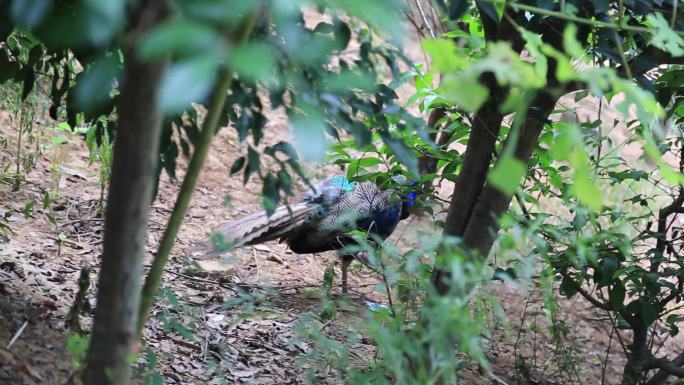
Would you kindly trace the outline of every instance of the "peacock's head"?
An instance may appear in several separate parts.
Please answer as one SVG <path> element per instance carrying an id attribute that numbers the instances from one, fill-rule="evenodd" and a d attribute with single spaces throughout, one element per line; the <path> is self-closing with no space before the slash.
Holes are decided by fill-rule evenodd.
<path id="1" fill-rule="evenodd" d="M 403 175 L 395 175 L 391 177 L 397 185 L 397 192 L 402 203 L 401 219 L 406 219 L 414 209 L 412 209 L 416 206 L 420 185 L 418 180 L 410 180 Z"/>

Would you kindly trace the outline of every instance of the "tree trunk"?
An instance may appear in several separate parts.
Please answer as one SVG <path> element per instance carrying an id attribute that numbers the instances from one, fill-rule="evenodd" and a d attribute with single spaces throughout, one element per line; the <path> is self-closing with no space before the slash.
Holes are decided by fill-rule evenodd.
<path id="1" fill-rule="evenodd" d="M 461 172 L 455 184 L 447 215 L 444 233 L 451 236 L 462 236 L 465 230 L 469 219 L 485 184 L 486 178 L 493 155 L 503 117 L 499 110 L 499 106 L 505 97 L 507 90 L 498 86 L 492 74 L 484 74 L 483 83 L 487 84 L 490 91 L 490 98 L 474 116 L 471 134 L 465 154 Z M 438 293 L 445 294 L 449 288 L 444 278 L 450 273 L 435 266 L 433 273 L 432 280 Z"/>
<path id="2" fill-rule="evenodd" d="M 491 162 L 493 158 L 503 116 L 499 109 L 507 94 L 507 88 L 500 87 L 491 73 L 484 73 L 480 79 L 489 91 L 489 99 L 475 115 L 471 134 L 460 173 L 451 198 L 444 230 L 445 235 L 463 237 L 465 249 L 474 249 L 479 252 L 481 258 L 486 258 L 497 235 L 499 218 L 507 210 L 512 197 L 504 194 L 492 185 L 486 185 L 486 180 Z M 515 157 L 526 165 L 542 129 L 560 96 L 572 90 L 567 86 L 561 88 L 556 76 L 556 61 L 552 59 L 548 62 L 547 77 L 547 88 L 539 93 L 530 106 L 522 128 L 521 134 L 516 144 Z M 521 52 L 523 48 L 522 41 L 508 18 L 503 18 L 501 24 L 496 25 L 483 16 L 483 21 L 488 41 L 492 39 L 510 41 L 515 52 Z M 434 267 L 432 281 L 438 294 L 443 295 L 449 291 L 448 277 L 450 273 L 439 266 Z M 565 21 L 561 25 L 551 29 L 544 36 L 544 41 L 557 49 L 562 49 L 562 36 L 556 31 L 563 31 Z M 583 30 L 581 34 L 587 35 L 589 30 Z M 511 19 L 517 17 L 511 14 Z M 496 34 L 490 31 L 496 29 Z"/>
<path id="3" fill-rule="evenodd" d="M 128 384 L 130 380 L 129 356 L 134 353 L 135 335 L 140 298 L 140 291 L 149 207 L 151 203 L 157 169 L 159 140 L 161 131 L 161 114 L 157 105 L 157 89 L 166 66 L 165 61 L 141 63 L 130 50 L 126 56 L 125 70 L 117 106 L 119 118 L 114 149 L 111 181 L 106 212 L 104 246 L 98 286 L 97 303 L 91 340 L 83 380 L 86 385 Z M 165 12 L 165 2 L 161 0 L 149 0 L 142 3 L 136 14 L 139 18 L 134 23 L 136 35 L 148 29 L 162 18 Z"/>
<path id="4" fill-rule="evenodd" d="M 480 258 L 486 258 L 496 238 L 499 228 L 498 219 L 507 211 L 513 196 L 506 194 L 490 184 L 486 184 L 463 233 L 463 243 L 466 248 L 475 250 Z M 527 164 L 548 117 L 552 113 L 558 98 L 541 91 L 532 104 L 536 112 L 527 115 L 521 128 L 521 132 L 515 145 L 514 155 L 517 160 Z"/>
<path id="5" fill-rule="evenodd" d="M 627 361 L 623 369 L 621 385 L 634 385 L 638 383 L 642 383 L 642 379 L 645 374 L 639 364 L 650 355 L 648 349 L 648 327 L 640 316 L 637 316 L 627 320 L 633 332 L 632 342 L 630 346 L 630 351 L 627 357 Z"/>

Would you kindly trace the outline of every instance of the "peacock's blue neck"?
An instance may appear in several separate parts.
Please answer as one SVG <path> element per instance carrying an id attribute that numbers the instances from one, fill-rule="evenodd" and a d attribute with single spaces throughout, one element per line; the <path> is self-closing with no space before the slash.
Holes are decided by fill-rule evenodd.
<path id="1" fill-rule="evenodd" d="M 402 203 L 398 203 L 387 206 L 384 210 L 373 212 L 370 218 L 368 218 L 358 223 L 361 229 L 374 233 L 383 238 L 388 237 L 393 232 L 401 218 Z"/>

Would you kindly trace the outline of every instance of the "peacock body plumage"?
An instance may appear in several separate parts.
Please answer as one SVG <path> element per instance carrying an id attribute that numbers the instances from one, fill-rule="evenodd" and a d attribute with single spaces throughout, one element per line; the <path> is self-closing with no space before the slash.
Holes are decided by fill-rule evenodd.
<path id="1" fill-rule="evenodd" d="M 308 217 L 308 221 L 299 229 L 284 240 L 293 252 L 300 254 L 320 252 L 341 249 L 351 241 L 343 234 L 350 230 L 360 230 L 376 235 L 382 239 L 387 238 L 394 230 L 401 219 L 402 207 L 402 202 L 392 195 L 391 191 L 384 191 L 380 189 L 372 182 L 348 182 L 344 177 L 334 177 L 324 181 L 324 186 L 318 190 L 322 196 L 318 211 Z M 316 201 L 309 196 L 310 200 Z"/>
<path id="2" fill-rule="evenodd" d="M 317 183 L 301 202 L 293 205 L 280 207 L 270 216 L 263 212 L 252 214 L 222 226 L 216 230 L 224 239 L 235 247 L 258 244 L 274 240 L 285 242 L 292 251 L 298 254 L 316 253 L 333 250 L 339 250 L 355 241 L 345 234 L 351 230 L 364 231 L 383 240 L 390 236 L 400 221 L 408 216 L 408 208 L 414 204 L 415 191 L 401 199 L 394 191 L 383 190 L 372 182 L 352 182 L 341 176 L 333 176 Z M 346 268 L 351 261 L 351 256 L 345 255 L 343 266 L 343 290 L 346 291 Z"/>

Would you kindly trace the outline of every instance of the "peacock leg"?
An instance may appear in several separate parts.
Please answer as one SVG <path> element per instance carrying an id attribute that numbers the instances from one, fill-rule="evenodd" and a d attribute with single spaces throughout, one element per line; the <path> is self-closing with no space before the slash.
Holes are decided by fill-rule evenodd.
<path id="1" fill-rule="evenodd" d="M 344 294 L 348 293 L 348 281 L 347 277 L 348 277 L 347 271 L 354 258 L 352 255 L 342 255 L 341 268 L 342 276 L 341 274 L 342 289 L 342 293 Z"/>

